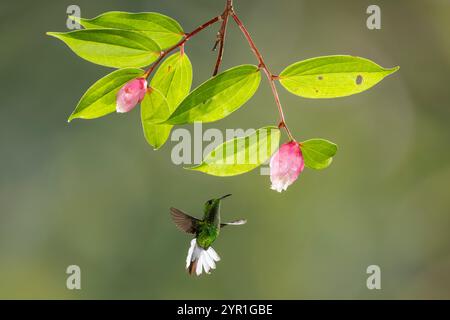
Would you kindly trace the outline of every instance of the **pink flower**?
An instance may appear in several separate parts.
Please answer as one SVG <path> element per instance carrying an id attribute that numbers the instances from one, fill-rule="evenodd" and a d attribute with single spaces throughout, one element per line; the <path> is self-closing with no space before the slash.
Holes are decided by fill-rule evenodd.
<path id="1" fill-rule="evenodd" d="M 279 149 L 272 157 L 270 163 L 270 177 L 272 184 L 271 188 L 279 192 L 287 189 L 298 177 L 304 168 L 304 162 L 301 150 L 299 145 L 297 142 L 291 141 L 291 142 L 283 144 Z"/>
<path id="2" fill-rule="evenodd" d="M 145 78 L 139 78 L 130 81 L 121 88 L 117 95 L 117 102 L 116 109 L 118 113 L 125 113 L 130 111 L 139 103 L 144 99 L 146 93 L 147 87 L 147 82 Z"/>

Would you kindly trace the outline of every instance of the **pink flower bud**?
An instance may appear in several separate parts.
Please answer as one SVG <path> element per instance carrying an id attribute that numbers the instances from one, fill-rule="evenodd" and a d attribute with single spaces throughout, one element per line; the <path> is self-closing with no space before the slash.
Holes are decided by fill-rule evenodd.
<path id="1" fill-rule="evenodd" d="M 117 102 L 116 109 L 118 113 L 125 113 L 130 111 L 139 103 L 144 99 L 146 93 L 147 87 L 147 82 L 145 78 L 139 78 L 130 81 L 121 88 L 117 95 Z"/>
<path id="2" fill-rule="evenodd" d="M 272 157 L 270 163 L 270 177 L 272 184 L 271 188 L 279 192 L 287 189 L 298 177 L 304 168 L 304 162 L 301 150 L 299 145 L 297 142 L 291 141 L 291 142 L 283 144 L 279 149 Z"/>

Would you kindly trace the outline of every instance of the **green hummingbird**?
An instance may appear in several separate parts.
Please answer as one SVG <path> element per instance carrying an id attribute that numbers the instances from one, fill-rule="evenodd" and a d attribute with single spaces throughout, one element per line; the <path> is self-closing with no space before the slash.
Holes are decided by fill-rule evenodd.
<path id="1" fill-rule="evenodd" d="M 232 195 L 228 194 L 219 198 L 208 200 L 204 206 L 204 215 L 202 220 L 195 218 L 180 210 L 172 207 L 170 210 L 172 218 L 175 224 L 180 230 L 196 236 L 191 242 L 186 261 L 186 268 L 191 275 L 195 273 L 198 277 L 204 271 L 209 274 L 211 270 L 216 268 L 216 262 L 220 261 L 220 257 L 211 246 L 211 245 L 217 238 L 222 228 L 229 225 L 244 225 L 247 221 L 242 219 L 226 223 L 221 223 L 220 210 L 221 200 L 222 200 Z"/>

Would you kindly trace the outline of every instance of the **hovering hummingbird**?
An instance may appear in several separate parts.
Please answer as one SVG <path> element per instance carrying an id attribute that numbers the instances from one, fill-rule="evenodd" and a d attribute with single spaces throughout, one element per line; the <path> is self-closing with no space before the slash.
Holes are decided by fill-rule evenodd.
<path id="1" fill-rule="evenodd" d="M 186 261 L 186 268 L 191 276 L 195 272 L 198 277 L 204 271 L 209 274 L 211 270 L 216 268 L 215 262 L 220 261 L 220 257 L 211 246 L 211 245 L 217 238 L 222 228 L 229 225 L 244 225 L 247 221 L 242 219 L 227 223 L 221 223 L 220 212 L 220 202 L 225 198 L 231 196 L 231 193 L 220 198 L 208 200 L 204 206 L 204 216 L 202 220 L 193 217 L 176 208 L 170 208 L 172 218 L 175 224 L 180 230 L 196 236 L 191 242 Z"/>

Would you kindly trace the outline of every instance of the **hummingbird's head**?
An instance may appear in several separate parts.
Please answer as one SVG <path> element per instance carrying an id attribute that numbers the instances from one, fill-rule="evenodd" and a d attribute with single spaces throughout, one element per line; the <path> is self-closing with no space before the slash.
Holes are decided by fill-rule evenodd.
<path id="1" fill-rule="evenodd" d="M 219 207 L 220 203 L 220 201 L 232 195 L 230 194 L 226 194 L 228 195 L 222 196 L 223 197 L 208 200 L 205 204 L 205 210 L 206 212 L 210 212 L 211 210 L 216 209 Z"/>

